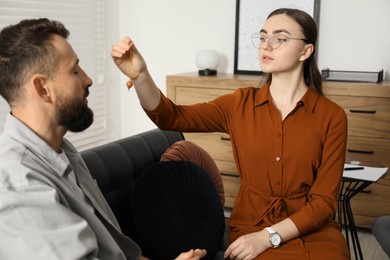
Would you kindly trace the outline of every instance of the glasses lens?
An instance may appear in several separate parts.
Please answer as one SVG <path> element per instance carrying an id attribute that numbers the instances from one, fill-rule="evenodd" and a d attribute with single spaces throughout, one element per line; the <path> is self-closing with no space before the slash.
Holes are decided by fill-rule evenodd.
<path id="1" fill-rule="evenodd" d="M 252 38 L 252 42 L 254 47 L 256 48 L 260 48 L 261 46 L 260 35 L 258 33 L 254 33 L 256 34 L 253 34 L 251 38 Z"/>
<path id="2" fill-rule="evenodd" d="M 268 38 L 268 43 L 271 48 L 276 49 L 280 47 L 285 38 L 286 37 L 284 37 L 280 35 L 276 34 L 271 36 Z"/>
<path id="3" fill-rule="evenodd" d="M 267 41 L 268 46 L 273 49 L 276 49 L 280 47 L 282 43 L 286 41 L 287 40 L 285 36 L 280 34 L 270 35 L 272 36 L 267 37 L 263 35 L 256 33 L 252 35 L 252 42 L 254 46 L 254 47 L 260 49 L 265 43 Z"/>

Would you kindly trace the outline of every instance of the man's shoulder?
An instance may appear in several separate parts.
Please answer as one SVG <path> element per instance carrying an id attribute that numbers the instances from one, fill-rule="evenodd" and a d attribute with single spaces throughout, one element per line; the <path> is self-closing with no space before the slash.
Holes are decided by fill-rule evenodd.
<path id="1" fill-rule="evenodd" d="M 13 138 L 6 134 L 1 134 L 0 137 L 0 162 L 4 162 L 13 159 L 13 160 L 21 158 L 25 152 L 27 148 L 26 147 L 23 143 Z M 1 163 L 0 166 L 1 168 Z"/>
<path id="2" fill-rule="evenodd" d="M 37 158 L 33 158 L 32 154 L 27 147 L 19 140 L 17 140 L 7 135 L 2 134 L 0 137 L 0 186 L 10 185 L 17 189 L 19 187 L 28 186 L 31 181 L 28 176 L 28 174 L 31 170 L 27 165 L 37 165 L 32 163 L 25 163 L 28 161 L 35 162 Z"/>

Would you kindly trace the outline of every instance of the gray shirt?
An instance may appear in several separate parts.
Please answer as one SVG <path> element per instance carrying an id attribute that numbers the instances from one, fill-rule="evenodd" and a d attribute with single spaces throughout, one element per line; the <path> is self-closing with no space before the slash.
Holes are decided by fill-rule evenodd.
<path id="1" fill-rule="evenodd" d="M 4 131 L 0 137 L 0 259 L 119 259 L 139 259 L 141 253 L 139 247 L 132 240 L 121 233 L 119 225 L 103 196 L 95 180 L 93 180 L 81 156 L 70 142 L 64 139 L 61 145 L 62 151 L 67 155 L 68 161 L 55 151 L 29 128 L 9 113 L 4 127 Z M 69 173 L 75 176 L 79 188 L 83 191 L 83 196 L 78 195 L 68 178 Z"/>

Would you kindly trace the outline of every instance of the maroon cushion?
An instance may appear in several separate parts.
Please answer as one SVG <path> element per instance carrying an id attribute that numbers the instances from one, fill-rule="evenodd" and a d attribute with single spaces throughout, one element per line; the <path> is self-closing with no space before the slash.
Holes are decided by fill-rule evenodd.
<path id="1" fill-rule="evenodd" d="M 215 162 L 212 158 L 208 152 L 198 145 L 194 143 L 187 140 L 182 140 L 175 143 L 165 151 L 165 152 L 161 157 L 160 161 L 177 161 L 182 160 L 189 161 L 198 165 L 202 167 L 209 175 L 211 179 L 215 186 L 220 198 L 222 206 L 225 201 L 224 192 L 224 188 L 220 172 Z"/>

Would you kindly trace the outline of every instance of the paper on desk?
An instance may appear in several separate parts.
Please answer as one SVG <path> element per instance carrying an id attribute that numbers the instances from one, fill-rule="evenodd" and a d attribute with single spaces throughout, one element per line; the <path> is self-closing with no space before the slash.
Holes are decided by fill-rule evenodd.
<path id="1" fill-rule="evenodd" d="M 370 167 L 362 165 L 365 169 L 361 170 L 343 171 L 343 177 L 368 181 L 376 182 L 377 181 L 388 171 L 388 167 Z M 359 167 L 356 165 L 348 164 L 344 164 L 344 168 L 349 167 Z"/>

